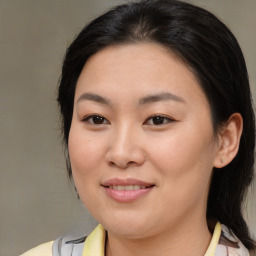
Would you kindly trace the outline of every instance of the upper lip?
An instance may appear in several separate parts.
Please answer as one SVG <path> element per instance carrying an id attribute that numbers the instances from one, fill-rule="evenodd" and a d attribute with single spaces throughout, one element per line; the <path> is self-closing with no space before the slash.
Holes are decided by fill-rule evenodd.
<path id="1" fill-rule="evenodd" d="M 154 184 L 139 180 L 138 179 L 130 178 L 122 179 L 124 178 L 111 178 L 102 183 L 102 186 L 107 187 L 111 186 L 115 186 L 122 185 L 120 186 L 132 185 L 136 185 L 148 187 L 153 186 Z"/>

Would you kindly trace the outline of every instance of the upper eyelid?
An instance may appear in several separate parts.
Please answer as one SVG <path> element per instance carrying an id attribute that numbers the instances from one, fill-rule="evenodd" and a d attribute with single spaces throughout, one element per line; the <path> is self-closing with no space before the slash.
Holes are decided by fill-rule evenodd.
<path id="1" fill-rule="evenodd" d="M 142 123 L 144 124 L 149 120 L 155 117 L 160 117 L 171 121 L 175 121 L 175 119 L 173 117 L 165 115 L 166 114 L 154 114 L 146 118 L 146 120 Z M 103 119 L 109 123 L 111 122 L 107 119 L 107 118 L 102 115 L 98 114 L 94 113 L 96 114 L 90 114 L 86 115 L 81 118 L 81 121 L 89 121 L 87 120 L 96 116 L 102 117 Z"/>
<path id="2" fill-rule="evenodd" d="M 176 121 L 174 118 L 163 114 L 155 114 L 153 115 L 148 117 L 143 123 L 144 124 L 145 124 L 151 119 L 155 117 L 160 117 L 165 119 L 169 121 L 168 123 L 171 122 Z M 164 124 L 166 124 L 165 122 Z"/>
<path id="3" fill-rule="evenodd" d="M 172 120 L 175 120 L 175 118 L 173 118 L 173 117 L 162 114 L 155 114 L 150 116 L 146 119 L 146 120 L 156 117 L 160 117 Z"/>
<path id="4" fill-rule="evenodd" d="M 101 117 L 105 119 L 107 119 L 102 115 L 98 114 L 94 113 L 96 114 L 89 114 L 85 115 L 81 118 L 82 120 L 91 118 L 97 116 Z"/>
<path id="5" fill-rule="evenodd" d="M 103 116 L 99 114 L 90 114 L 86 115 L 80 120 L 84 122 L 84 121 L 88 121 L 90 118 L 97 117 L 95 116 L 102 117 L 105 121 L 106 119 L 107 123 L 110 123 L 108 119 Z"/>

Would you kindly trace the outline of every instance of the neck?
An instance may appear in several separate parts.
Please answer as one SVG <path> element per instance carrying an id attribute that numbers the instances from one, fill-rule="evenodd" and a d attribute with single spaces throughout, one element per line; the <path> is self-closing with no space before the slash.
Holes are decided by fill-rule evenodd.
<path id="1" fill-rule="evenodd" d="M 178 225 L 167 231 L 157 235 L 144 238 L 136 239 L 129 239 L 121 237 L 121 238 L 113 234 L 108 233 L 108 240 L 106 248 L 106 256 L 115 256 L 119 255 L 126 256 L 153 256 L 158 255 L 165 256 L 169 256 L 173 255 L 178 256 L 203 256 L 207 249 L 211 239 L 211 235 L 208 229 L 206 220 L 204 221 L 201 220 L 197 221 L 193 220 L 190 224 L 183 220 L 182 224 Z"/>

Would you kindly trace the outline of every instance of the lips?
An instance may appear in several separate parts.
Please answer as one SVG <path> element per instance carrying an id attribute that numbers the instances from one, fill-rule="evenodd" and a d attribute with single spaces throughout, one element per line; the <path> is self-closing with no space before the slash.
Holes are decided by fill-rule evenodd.
<path id="1" fill-rule="evenodd" d="M 129 178 L 125 179 L 113 178 L 115 179 L 110 179 L 103 183 L 102 185 L 104 188 L 108 196 L 116 201 L 125 203 L 134 201 L 145 195 L 149 193 L 154 186 L 154 184 L 151 184 L 140 180 Z"/>
<path id="2" fill-rule="evenodd" d="M 120 191 L 130 191 L 134 190 L 145 189 L 146 187 L 147 186 L 133 185 L 124 185 L 126 186 L 120 185 L 116 185 L 118 186 L 112 185 L 114 186 L 109 186 L 110 189 L 112 189 Z"/>
<path id="3" fill-rule="evenodd" d="M 102 183 L 102 184 L 104 187 L 115 186 L 122 186 L 137 185 L 147 187 L 153 186 L 155 184 L 151 184 L 147 182 L 132 178 L 120 179 L 122 178 L 112 178 L 114 179 L 110 179 Z"/>

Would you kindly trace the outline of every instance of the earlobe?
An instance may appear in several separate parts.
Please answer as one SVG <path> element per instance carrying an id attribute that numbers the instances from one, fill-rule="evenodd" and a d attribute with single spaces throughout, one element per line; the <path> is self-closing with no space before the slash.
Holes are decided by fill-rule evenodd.
<path id="1" fill-rule="evenodd" d="M 223 127 L 219 133 L 218 148 L 218 149 L 214 162 L 214 167 L 217 168 L 221 168 L 229 164 L 235 157 L 238 151 L 240 143 L 240 141 L 243 129 L 243 119 L 240 113 L 235 113 L 233 114 L 232 114 L 227 122 L 227 124 Z"/>

